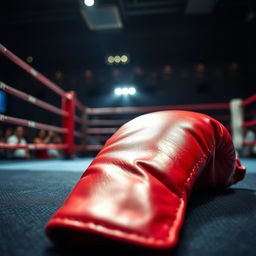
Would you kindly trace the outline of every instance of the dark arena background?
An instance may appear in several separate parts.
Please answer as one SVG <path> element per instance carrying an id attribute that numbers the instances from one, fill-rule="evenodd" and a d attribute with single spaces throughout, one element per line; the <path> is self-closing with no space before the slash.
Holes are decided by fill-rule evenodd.
<path id="1" fill-rule="evenodd" d="M 166 255 L 181 256 L 210 255 L 254 256 L 256 232 L 256 0 L 64 0 L 24 1 L 10 0 L 1 2 L 0 15 L 0 231 L 0 256 L 39 255 L 49 256 L 62 255 L 86 255 L 101 253 L 116 255 Z M 181 110 L 198 112 L 209 115 L 223 124 L 231 134 L 236 154 L 247 169 L 245 177 L 241 182 L 223 189 L 200 191 L 193 191 L 189 200 L 178 244 L 170 250 L 161 251 L 145 248 L 123 247 L 118 244 L 104 245 L 100 243 L 86 246 L 82 249 L 60 248 L 48 240 L 44 230 L 46 223 L 65 200 L 87 168 L 108 140 L 123 124 L 140 115 L 161 110 Z"/>

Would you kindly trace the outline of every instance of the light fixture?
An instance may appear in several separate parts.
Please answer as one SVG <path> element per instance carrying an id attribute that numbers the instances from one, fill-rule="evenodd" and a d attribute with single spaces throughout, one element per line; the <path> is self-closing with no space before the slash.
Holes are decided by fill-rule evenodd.
<path id="1" fill-rule="evenodd" d="M 128 59 L 127 55 L 122 55 L 121 57 L 121 61 L 124 63 L 125 63 L 129 60 Z"/>
<path id="2" fill-rule="evenodd" d="M 55 79 L 58 80 L 62 80 L 63 78 L 64 77 L 62 72 L 60 71 L 56 71 L 55 74 Z"/>
<path id="3" fill-rule="evenodd" d="M 32 63 L 33 61 L 33 57 L 32 56 L 28 56 L 26 60 L 27 60 L 28 63 Z"/>
<path id="4" fill-rule="evenodd" d="M 115 95 L 119 95 L 117 96 L 124 95 L 134 95 L 136 93 L 136 89 L 133 87 L 128 87 L 130 88 L 125 87 L 123 88 L 116 88 L 114 91 Z"/>
<path id="5" fill-rule="evenodd" d="M 123 88 L 123 93 L 122 91 L 123 95 L 128 95 L 129 93 L 129 89 L 127 88 Z"/>
<path id="6" fill-rule="evenodd" d="M 121 59 L 121 57 L 120 56 L 116 56 L 115 55 L 114 60 L 116 63 L 120 63 Z"/>
<path id="7" fill-rule="evenodd" d="M 115 94 L 119 96 L 120 95 L 122 94 L 122 89 L 120 88 L 116 88 L 115 90 Z"/>
<path id="8" fill-rule="evenodd" d="M 109 56 L 107 59 L 107 61 L 109 64 L 113 64 L 115 60 L 113 56 Z"/>
<path id="9" fill-rule="evenodd" d="M 128 64 L 129 60 L 129 59 L 128 55 L 124 55 L 126 54 L 122 55 L 116 55 L 114 56 L 110 55 L 106 57 L 106 63 L 109 64 Z"/>
<path id="10" fill-rule="evenodd" d="M 93 6 L 94 4 L 94 0 L 84 0 L 84 4 L 89 7 Z"/>
<path id="11" fill-rule="evenodd" d="M 129 90 L 129 94 L 132 95 L 134 95 L 136 93 L 136 89 L 133 87 L 131 87 L 127 90 Z"/>

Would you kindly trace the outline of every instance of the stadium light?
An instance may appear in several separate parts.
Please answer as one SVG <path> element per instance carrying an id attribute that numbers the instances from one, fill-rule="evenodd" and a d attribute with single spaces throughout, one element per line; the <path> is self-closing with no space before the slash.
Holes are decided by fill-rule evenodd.
<path id="1" fill-rule="evenodd" d="M 115 55 L 114 60 L 116 63 L 120 63 L 121 59 L 121 57 L 120 56 L 116 56 Z"/>
<path id="2" fill-rule="evenodd" d="M 127 88 L 123 88 L 122 91 L 123 96 L 124 95 L 128 95 L 129 93 L 129 89 Z"/>
<path id="3" fill-rule="evenodd" d="M 128 59 L 127 55 L 122 55 L 121 57 L 121 61 L 124 63 L 125 63 L 129 60 Z"/>
<path id="4" fill-rule="evenodd" d="M 113 56 L 109 56 L 107 59 L 107 60 L 109 64 L 113 64 L 115 60 Z"/>
<path id="5" fill-rule="evenodd" d="M 130 88 L 125 87 L 123 88 L 116 88 L 114 91 L 115 95 L 119 95 L 117 96 L 124 95 L 134 95 L 136 93 L 136 89 L 133 87 L 128 87 Z"/>
<path id="6" fill-rule="evenodd" d="M 119 96 L 120 95 L 122 94 L 122 89 L 120 88 L 116 88 L 115 90 L 115 94 Z"/>
<path id="7" fill-rule="evenodd" d="M 136 93 L 136 89 L 133 87 L 131 87 L 127 90 L 129 90 L 129 94 L 132 95 L 134 95 Z"/>
<path id="8" fill-rule="evenodd" d="M 128 56 L 129 55 L 114 55 L 116 56 L 108 55 L 110 56 L 106 56 L 106 63 L 109 64 L 128 64 L 130 60 Z"/>
<path id="9" fill-rule="evenodd" d="M 94 0 L 84 0 L 84 4 L 89 7 L 93 6 L 94 4 Z"/>

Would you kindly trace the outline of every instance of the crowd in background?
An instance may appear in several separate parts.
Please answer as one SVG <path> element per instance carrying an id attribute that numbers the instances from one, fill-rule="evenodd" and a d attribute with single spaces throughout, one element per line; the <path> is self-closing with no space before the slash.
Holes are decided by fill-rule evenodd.
<path id="1" fill-rule="evenodd" d="M 14 129 L 8 126 L 3 130 L 0 126 L 0 142 L 10 144 L 14 144 L 27 145 L 28 143 L 41 144 L 62 144 L 62 140 L 59 135 L 51 131 L 48 132 L 44 130 L 38 130 L 36 134 L 31 136 L 31 134 L 22 127 L 18 126 Z M 42 159 L 63 158 L 64 154 L 63 150 L 57 149 L 50 149 L 36 150 L 30 151 L 26 149 L 21 148 L 17 149 L 6 149 L 0 148 L 0 159 L 5 160 L 15 160 L 38 159 Z"/>
<path id="2" fill-rule="evenodd" d="M 29 130 L 24 128 L 18 125 L 15 129 L 8 127 L 4 129 L 0 127 L 0 142 L 10 144 L 16 144 L 25 145 L 29 143 L 38 144 L 62 144 L 62 140 L 60 136 L 54 132 L 50 131 L 48 132 L 42 129 L 38 130 L 34 136 L 30 134 Z M 30 151 L 26 149 L 5 149 L 0 147 L 0 159 L 3 160 L 41 159 L 59 159 L 64 157 L 64 152 L 60 149 L 50 149 L 36 150 Z M 253 144 L 249 145 L 244 145 L 240 153 L 240 157 L 256 157 L 256 145 Z M 244 128 L 244 142 L 252 142 L 256 141 L 256 131 L 252 129 Z M 98 140 L 96 144 L 100 144 Z"/>
<path id="3" fill-rule="evenodd" d="M 251 143 L 256 141 L 256 133 L 255 129 L 252 128 L 250 129 L 246 127 L 245 127 L 243 132 L 244 132 L 243 136 L 244 138 L 244 142 L 246 142 Z M 256 157 L 256 145 L 252 144 L 250 145 L 244 145 L 241 153 L 243 157 Z"/>

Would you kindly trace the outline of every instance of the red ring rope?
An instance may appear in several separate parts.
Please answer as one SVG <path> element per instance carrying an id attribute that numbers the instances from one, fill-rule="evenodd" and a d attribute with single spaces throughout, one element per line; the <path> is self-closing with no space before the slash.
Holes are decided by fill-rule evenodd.
<path id="1" fill-rule="evenodd" d="M 256 94 L 253 95 L 243 101 L 242 104 L 243 107 L 248 105 L 254 102 L 256 102 Z"/>
<path id="2" fill-rule="evenodd" d="M 88 114 L 92 115 L 119 114 L 127 114 L 145 112 L 149 112 L 165 110 L 212 110 L 225 109 L 229 109 L 230 107 L 228 103 L 217 103 L 213 104 L 204 104 L 184 105 L 179 105 L 165 106 L 145 107 L 127 107 L 107 108 L 88 108 L 87 111 Z"/>
<path id="3" fill-rule="evenodd" d="M 75 105 L 81 112 L 85 112 L 86 109 L 85 108 L 82 104 L 83 103 L 79 103 L 81 102 L 77 99 L 76 98 Z"/>
<path id="4" fill-rule="evenodd" d="M 97 135 L 96 139 L 101 141 L 105 141 L 111 137 L 109 136 Z M 87 139 L 91 140 L 89 139 L 95 139 L 95 136 L 91 135 L 88 135 L 90 136 L 87 136 Z"/>
<path id="5" fill-rule="evenodd" d="M 30 95 L 16 89 L 11 87 L 4 83 L 0 81 L 0 89 L 23 100 L 30 103 L 42 108 L 53 112 L 56 114 L 63 116 L 68 116 L 68 112 L 62 110 L 50 104 Z"/>
<path id="6" fill-rule="evenodd" d="M 256 124 L 256 120 L 251 120 L 253 121 L 247 121 L 243 123 L 243 126 L 246 127 L 255 126 Z"/>
<path id="7" fill-rule="evenodd" d="M 4 115 L 0 115 L 0 122 L 4 122 L 13 124 L 20 125 L 32 128 L 48 130 L 49 131 L 54 131 L 60 133 L 64 133 L 64 134 L 68 133 L 68 130 L 66 128 L 62 128 L 50 125 L 44 124 L 37 122 L 29 120 L 17 118 L 9 116 Z"/>
<path id="8" fill-rule="evenodd" d="M 56 149 L 65 149 L 69 146 L 65 144 L 28 144 L 24 145 L 18 144 L 12 144 L 0 143 L 0 148 L 11 149 L 20 149 L 35 150 L 39 150 Z"/>
<path id="9" fill-rule="evenodd" d="M 256 141 L 251 141 L 249 142 L 243 142 L 244 145 L 256 145 Z"/>
<path id="10" fill-rule="evenodd" d="M 94 134 L 112 134 L 118 129 L 116 128 L 89 128 L 85 131 L 87 131 L 87 133 Z"/>
<path id="11" fill-rule="evenodd" d="M 0 53 L 1 53 L 10 60 L 27 72 L 38 80 L 43 84 L 47 86 L 47 87 L 62 97 L 66 97 L 66 94 L 64 90 L 63 90 L 54 83 L 47 78 L 36 70 L 21 59 L 10 51 L 5 47 L 1 44 L 0 45 Z"/>
<path id="12" fill-rule="evenodd" d="M 86 148 L 86 150 L 91 151 L 97 151 L 99 150 L 104 146 L 100 145 L 87 145 Z"/>
<path id="13" fill-rule="evenodd" d="M 101 119 L 103 120 L 88 120 L 88 125 L 94 126 L 97 125 L 102 125 L 100 126 L 105 125 L 107 126 L 111 125 L 109 126 L 121 125 L 129 121 L 130 120 L 105 120 Z"/>

